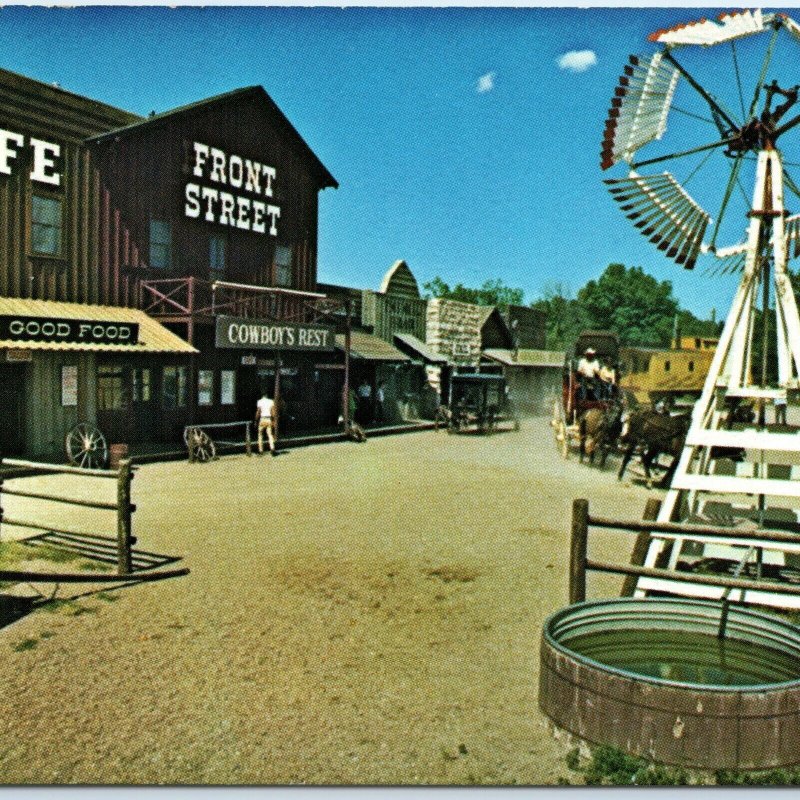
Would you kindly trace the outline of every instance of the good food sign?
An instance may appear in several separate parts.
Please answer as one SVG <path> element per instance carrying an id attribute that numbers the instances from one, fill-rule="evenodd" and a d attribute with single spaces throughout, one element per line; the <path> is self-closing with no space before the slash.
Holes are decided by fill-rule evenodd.
<path id="1" fill-rule="evenodd" d="M 334 329 L 329 326 L 309 324 L 294 324 L 262 319 L 253 319 L 224 316 L 218 316 L 216 322 L 216 347 L 221 348 L 260 350 L 324 351 L 334 349 L 335 343 Z"/>
<path id="2" fill-rule="evenodd" d="M 20 316 L 12 315 L 0 315 L 0 340 L 27 342 L 46 342 L 92 344 L 111 344 L 134 345 L 138 342 L 139 324 L 135 323 Z"/>

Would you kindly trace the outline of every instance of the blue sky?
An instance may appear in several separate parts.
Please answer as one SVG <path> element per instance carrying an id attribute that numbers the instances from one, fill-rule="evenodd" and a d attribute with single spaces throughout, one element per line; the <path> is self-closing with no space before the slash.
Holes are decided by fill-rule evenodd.
<path id="1" fill-rule="evenodd" d="M 735 289 L 734 279 L 689 273 L 665 258 L 626 221 L 604 188 L 599 163 L 600 142 L 610 98 L 628 54 L 653 52 L 645 37 L 653 30 L 719 12 L 700 9 L 529 9 L 141 8 L 32 8 L 7 6 L 0 9 L 0 66 L 145 115 L 247 85 L 262 84 L 340 183 L 340 189 L 322 192 L 320 202 L 319 280 L 376 289 L 389 264 L 403 257 L 422 283 L 438 275 L 448 282 L 477 286 L 490 277 L 524 289 L 527 302 L 536 299 L 548 285 L 560 283 L 574 292 L 613 261 L 644 268 L 660 280 L 671 280 L 681 305 L 704 317 L 713 306 L 724 315 Z M 693 140 L 672 114 L 666 138 L 700 144 L 710 140 L 707 129 Z M 580 72 L 559 67 L 559 57 L 576 50 L 594 53 L 573 63 L 587 68 Z M 700 193 L 719 185 L 719 177 L 697 175 Z M 730 61 L 711 74 L 730 84 Z M 791 64 L 788 49 L 775 55 L 777 64 Z"/>

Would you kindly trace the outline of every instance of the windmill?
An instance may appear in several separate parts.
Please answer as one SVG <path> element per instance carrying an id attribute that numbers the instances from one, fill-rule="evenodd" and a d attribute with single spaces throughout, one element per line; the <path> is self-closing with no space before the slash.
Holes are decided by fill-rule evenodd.
<path id="1" fill-rule="evenodd" d="M 792 509 L 800 497 L 800 435 L 767 428 L 764 408 L 787 395 L 787 390 L 800 388 L 800 319 L 786 264 L 800 253 L 800 215 L 790 215 L 783 200 L 786 188 L 800 207 L 800 189 L 789 173 L 792 163 L 783 151 L 793 130 L 800 134 L 800 87 L 785 79 L 773 58 L 777 46 L 800 48 L 800 26 L 786 15 L 755 10 L 721 14 L 715 21 L 705 19 L 653 33 L 649 38 L 659 49 L 653 55 L 631 56 L 615 89 L 604 132 L 600 163 L 604 171 L 627 164 L 628 175 L 605 180 L 613 198 L 638 230 L 665 255 L 688 270 L 707 261 L 707 273 L 742 274 L 699 400 L 695 404 L 685 445 L 658 520 L 720 520 L 742 530 L 742 538 L 726 544 L 710 539 L 695 541 L 668 537 L 652 539 L 645 564 L 650 566 L 719 557 L 739 564 L 740 571 L 752 557 L 757 573 L 781 570 L 800 553 L 800 546 L 759 537 L 754 529 L 774 526 L 778 518 L 798 526 L 798 515 Z M 638 588 L 662 590 L 719 598 L 721 589 L 642 578 Z M 742 426 L 732 424 L 733 408 L 745 400 L 759 408 L 758 423 Z M 792 604 L 770 592 L 748 592 L 730 598 L 788 606 Z M 721 448 L 744 449 L 746 459 L 737 463 L 718 457 Z M 777 380 L 770 383 L 766 365 L 770 346 L 777 357 Z M 766 320 L 771 301 L 775 308 L 775 329 L 768 338 Z M 666 149 L 668 118 L 677 144 Z M 696 198 L 698 191 L 713 210 L 714 218 Z M 743 74 L 750 69 L 756 78 L 748 88 Z M 762 336 L 756 338 L 754 328 L 760 313 Z M 691 170 L 679 180 L 677 172 Z"/>

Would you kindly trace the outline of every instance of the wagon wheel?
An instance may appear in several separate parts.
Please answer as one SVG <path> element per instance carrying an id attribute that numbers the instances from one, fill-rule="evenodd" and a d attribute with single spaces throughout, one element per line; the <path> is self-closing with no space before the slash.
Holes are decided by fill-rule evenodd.
<path id="1" fill-rule="evenodd" d="M 108 457 L 108 448 L 105 438 L 99 428 L 90 423 L 80 423 L 71 429 L 66 436 L 65 444 L 67 456 L 71 464 L 82 468 L 93 469 L 101 468 L 106 465 Z"/>
<path id="2" fill-rule="evenodd" d="M 195 460 L 202 462 L 208 462 L 216 457 L 216 451 L 214 443 L 210 436 L 200 428 L 195 427 L 188 429 L 186 436 L 189 443 L 188 445 Z"/>

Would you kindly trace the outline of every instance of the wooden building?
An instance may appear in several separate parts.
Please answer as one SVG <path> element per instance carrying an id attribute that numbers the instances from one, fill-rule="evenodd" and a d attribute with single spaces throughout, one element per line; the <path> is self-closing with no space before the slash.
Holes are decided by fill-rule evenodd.
<path id="1" fill-rule="evenodd" d="M 0 429 L 0 451 L 56 458 L 62 454 L 65 428 L 77 421 L 98 424 L 109 440 L 129 443 L 179 440 L 185 424 L 252 418 L 256 399 L 264 388 L 280 392 L 282 430 L 334 423 L 341 408 L 341 377 L 329 367 L 337 361 L 333 327 L 325 322 L 331 305 L 316 291 L 318 191 L 338 184 L 261 87 L 247 87 L 147 119 L 0 69 L 0 383 L 4 405 L 15 410 Z"/>
<path id="2" fill-rule="evenodd" d="M 76 422 L 98 423 L 116 415 L 107 404 L 121 394 L 120 375 L 124 374 L 129 390 L 126 396 L 130 413 L 116 421 L 124 424 L 126 439 L 136 435 L 141 419 L 150 419 L 154 374 L 186 363 L 194 349 L 154 321 L 133 310 L 121 312 L 111 281 L 101 267 L 100 227 L 103 214 L 100 171 L 85 143 L 86 138 L 139 120 L 136 115 L 0 69 L 0 402 L 5 413 L 0 429 L 0 453 L 63 458 L 65 433 Z M 134 381 L 137 387 L 135 398 L 129 387 Z"/>
<path id="3" fill-rule="evenodd" d="M 280 394 L 281 432 L 334 423 L 341 407 L 339 377 L 329 368 L 334 361 L 333 328 L 326 325 L 318 303 L 325 298 L 317 292 L 318 192 L 338 184 L 261 86 L 243 88 L 135 122 L 89 139 L 88 145 L 102 175 L 101 265 L 120 304 L 134 303 L 178 333 L 201 352 L 190 365 L 187 405 L 175 410 L 163 435 L 174 437 L 184 424 L 250 419 L 257 400 L 263 391 Z M 232 343 L 223 333 L 233 324 L 246 322 L 272 332 Z M 293 340 L 280 339 L 282 329 Z M 325 335 L 305 335 L 313 329 Z"/>

